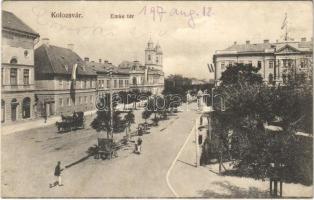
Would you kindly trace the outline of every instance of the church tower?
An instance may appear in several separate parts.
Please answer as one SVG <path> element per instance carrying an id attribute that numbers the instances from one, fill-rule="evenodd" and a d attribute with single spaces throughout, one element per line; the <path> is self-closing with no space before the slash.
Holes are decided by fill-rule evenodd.
<path id="1" fill-rule="evenodd" d="M 156 52 L 154 46 L 154 45 L 151 39 L 150 39 L 147 44 L 147 46 L 145 50 L 145 66 L 149 69 L 154 68 L 156 59 Z"/>
<path id="2" fill-rule="evenodd" d="M 156 54 L 156 68 L 160 70 L 162 70 L 162 65 L 163 59 L 162 61 L 163 56 L 161 55 L 163 55 L 162 50 L 158 42 L 155 48 Z"/>
<path id="3" fill-rule="evenodd" d="M 157 42 L 157 44 L 155 47 L 154 45 L 151 39 L 150 39 L 147 44 L 147 46 L 145 50 L 145 64 L 146 68 L 151 69 L 163 70 L 162 69 L 162 61 L 163 63 L 162 57 L 162 53 L 163 55 L 161 48 L 159 44 Z"/>

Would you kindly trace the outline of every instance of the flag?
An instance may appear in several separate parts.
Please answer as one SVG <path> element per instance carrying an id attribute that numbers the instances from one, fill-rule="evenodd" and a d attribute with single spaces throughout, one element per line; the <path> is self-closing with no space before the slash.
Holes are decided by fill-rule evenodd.
<path id="1" fill-rule="evenodd" d="M 70 96 L 72 100 L 72 101 L 75 105 L 75 96 L 76 82 L 77 66 L 77 62 L 72 68 L 71 81 Z"/>
<path id="2" fill-rule="evenodd" d="M 281 27 L 281 29 L 284 29 L 287 25 L 287 13 L 285 13 L 285 17 Z"/>
<path id="3" fill-rule="evenodd" d="M 207 63 L 208 67 L 210 73 L 214 73 L 215 71 L 215 70 L 212 64 L 208 64 Z"/>
<path id="4" fill-rule="evenodd" d="M 72 69 L 71 79 L 74 80 L 76 80 L 77 67 L 77 63 L 75 64 L 74 65 Z"/>

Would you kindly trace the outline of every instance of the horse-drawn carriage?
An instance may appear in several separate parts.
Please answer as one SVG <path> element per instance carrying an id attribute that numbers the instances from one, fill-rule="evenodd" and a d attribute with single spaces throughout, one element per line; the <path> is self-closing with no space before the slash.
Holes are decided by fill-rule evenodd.
<path id="1" fill-rule="evenodd" d="M 72 116 L 65 116 L 61 115 L 62 121 L 60 122 L 56 122 L 56 125 L 58 129 L 58 132 L 62 132 L 74 130 L 85 127 L 84 123 L 85 121 L 84 112 L 74 112 Z"/>

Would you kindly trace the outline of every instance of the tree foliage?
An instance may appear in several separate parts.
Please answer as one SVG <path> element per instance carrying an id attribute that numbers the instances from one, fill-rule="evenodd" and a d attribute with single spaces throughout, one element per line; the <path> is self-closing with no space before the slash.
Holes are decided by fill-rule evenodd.
<path id="1" fill-rule="evenodd" d="M 109 138 L 111 135 L 112 138 L 111 131 L 111 121 L 110 102 L 108 96 L 103 96 L 102 98 L 101 96 L 99 101 L 103 109 L 99 110 L 96 112 L 96 116 L 91 123 L 91 127 L 97 131 L 98 132 L 104 131 L 107 132 L 107 137 Z M 117 103 L 113 103 L 113 125 L 112 123 L 113 130 L 112 132 L 116 132 L 121 131 L 122 128 L 123 130 L 123 120 L 121 119 L 120 112 L 115 110 L 115 108 L 117 105 Z"/>
<path id="2" fill-rule="evenodd" d="M 245 82 L 249 84 L 260 84 L 264 81 L 263 80 L 262 76 L 257 72 L 261 69 L 259 68 L 254 67 L 250 64 L 242 64 L 240 63 L 233 66 L 228 66 L 226 70 L 223 72 L 222 73 L 220 80 L 221 80 L 223 85 L 237 84 L 239 82 Z"/>
<path id="3" fill-rule="evenodd" d="M 306 128 L 312 133 L 312 127 L 310 121 L 312 121 L 312 88 L 308 87 L 271 87 L 263 83 L 257 69 L 249 65 L 238 64 L 238 65 L 230 67 L 223 73 L 220 87 L 216 90 L 224 99 L 226 111 L 216 111 L 213 117 L 213 123 L 214 133 L 218 135 L 225 152 L 231 152 L 233 158 L 236 158 L 234 166 L 241 170 L 244 175 L 248 175 L 258 179 L 262 179 L 271 176 L 275 173 L 281 173 L 284 177 L 301 176 L 297 169 L 300 169 L 300 156 L 308 155 L 295 133 L 306 124 L 311 125 Z M 283 132 L 277 133 L 265 129 L 265 124 L 269 124 L 279 126 L 283 128 Z M 232 149 L 228 149 L 228 131 L 233 130 L 232 139 Z M 275 172 L 272 163 L 281 163 L 283 167 L 281 168 L 280 172 Z M 312 159 L 302 162 L 302 165 L 311 166 Z"/>

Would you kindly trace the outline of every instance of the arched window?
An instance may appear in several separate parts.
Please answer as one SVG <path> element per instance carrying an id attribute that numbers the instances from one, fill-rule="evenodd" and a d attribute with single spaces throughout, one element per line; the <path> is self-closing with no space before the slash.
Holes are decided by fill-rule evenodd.
<path id="1" fill-rule="evenodd" d="M 16 121 L 17 117 L 17 105 L 19 104 L 15 98 L 11 100 L 11 121 Z"/>
<path id="2" fill-rule="evenodd" d="M 136 77 L 133 77 L 133 82 L 132 80 L 134 86 L 135 85 L 137 84 L 137 80 Z"/>
<path id="3" fill-rule="evenodd" d="M 14 58 L 11 58 L 10 63 L 11 64 L 17 64 L 18 62 L 16 57 L 12 57 Z"/>
<path id="4" fill-rule="evenodd" d="M 31 101 L 29 97 L 27 97 L 23 99 L 22 108 L 22 116 L 24 119 L 29 118 L 30 118 L 30 103 Z"/>
<path id="5" fill-rule="evenodd" d="M 4 123 L 5 121 L 5 101 L 1 99 L 1 123 Z"/>

